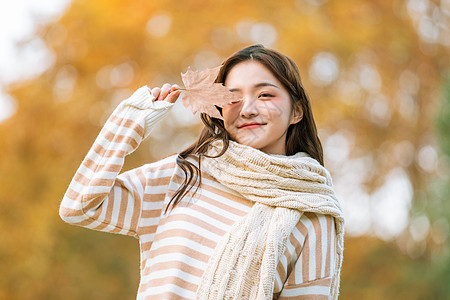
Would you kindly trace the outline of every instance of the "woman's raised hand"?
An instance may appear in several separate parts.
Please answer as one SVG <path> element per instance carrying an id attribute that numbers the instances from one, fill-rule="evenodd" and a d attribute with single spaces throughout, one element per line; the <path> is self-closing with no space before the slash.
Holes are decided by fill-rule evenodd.
<path id="1" fill-rule="evenodd" d="M 167 83 L 160 88 L 158 87 L 151 89 L 151 93 L 156 98 L 152 101 L 166 101 L 171 103 L 175 103 L 179 97 L 181 91 L 179 86 L 175 84 L 176 85 L 171 85 Z"/>

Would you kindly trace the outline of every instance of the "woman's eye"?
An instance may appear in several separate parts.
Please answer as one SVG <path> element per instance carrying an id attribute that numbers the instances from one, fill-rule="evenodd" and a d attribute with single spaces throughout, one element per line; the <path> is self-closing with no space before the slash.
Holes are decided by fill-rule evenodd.
<path id="1" fill-rule="evenodd" d="M 259 98 L 268 98 L 273 97 L 273 95 L 266 93 L 264 93 L 260 95 Z"/>

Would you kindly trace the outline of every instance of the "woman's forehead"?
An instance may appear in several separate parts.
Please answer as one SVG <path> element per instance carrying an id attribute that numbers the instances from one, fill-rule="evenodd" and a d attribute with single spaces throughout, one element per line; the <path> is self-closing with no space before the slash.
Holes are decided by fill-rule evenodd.
<path id="1" fill-rule="evenodd" d="M 262 64 L 258 62 L 252 61 L 245 61 L 247 62 L 242 62 L 233 67 L 228 74 L 224 84 L 233 89 L 235 88 L 238 89 L 245 87 L 260 88 L 260 87 L 269 86 L 280 88 L 281 84 L 271 72 Z"/>

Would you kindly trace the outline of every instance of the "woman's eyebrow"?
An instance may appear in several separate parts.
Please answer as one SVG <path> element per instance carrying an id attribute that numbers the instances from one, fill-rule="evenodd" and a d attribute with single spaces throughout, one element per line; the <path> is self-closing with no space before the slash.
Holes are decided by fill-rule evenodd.
<path id="1" fill-rule="evenodd" d="M 253 89 L 257 89 L 257 88 L 269 86 L 274 87 L 279 89 L 279 87 L 271 83 L 267 82 L 260 82 L 262 83 L 258 83 L 253 86 Z M 228 90 L 231 92 L 237 92 L 241 90 L 242 89 L 236 88 L 232 88 Z"/>
<path id="2" fill-rule="evenodd" d="M 267 82 L 261 82 L 263 83 L 259 83 L 255 85 L 254 84 L 254 88 L 265 87 L 265 86 L 269 86 L 277 88 L 279 88 L 279 87 L 271 83 Z"/>

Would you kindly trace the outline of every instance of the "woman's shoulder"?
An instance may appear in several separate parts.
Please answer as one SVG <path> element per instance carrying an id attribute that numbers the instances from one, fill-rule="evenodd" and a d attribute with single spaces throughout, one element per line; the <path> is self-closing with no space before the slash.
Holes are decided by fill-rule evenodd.
<path id="1" fill-rule="evenodd" d="M 329 215 L 319 214 L 311 212 L 304 212 L 301 217 L 293 231 L 289 240 L 293 249 L 301 250 L 305 245 L 305 244 L 316 245 L 316 243 L 331 243 L 335 238 L 335 222 L 333 217 Z"/>
<path id="2" fill-rule="evenodd" d="M 314 225 L 323 222 L 327 222 L 334 223 L 334 217 L 328 214 L 324 214 L 312 212 L 304 212 L 301 217 L 299 221 L 309 225 L 307 226 L 310 227 L 314 227 Z"/>
<path id="3" fill-rule="evenodd" d="M 171 154 L 163 158 L 153 162 L 145 164 L 143 167 L 148 170 L 167 170 L 171 169 L 174 170 L 178 168 L 180 164 L 182 164 L 187 161 L 197 167 L 198 167 L 198 156 L 191 155 L 185 159 L 181 158 L 178 153 L 174 153 L 176 154 Z"/>
<path id="4" fill-rule="evenodd" d="M 176 154 L 172 154 L 163 158 L 152 162 L 146 163 L 140 167 L 146 172 L 144 173 L 158 173 L 162 172 L 167 173 L 173 173 L 177 165 L 176 163 L 176 159 L 177 155 Z"/>
<path id="5" fill-rule="evenodd" d="M 334 218 L 330 215 L 314 213 L 315 212 L 304 212 L 299 220 L 297 224 L 296 229 L 301 235 L 305 237 L 311 235 L 312 232 L 316 237 L 323 236 L 334 235 L 335 231 L 335 222 Z"/>

